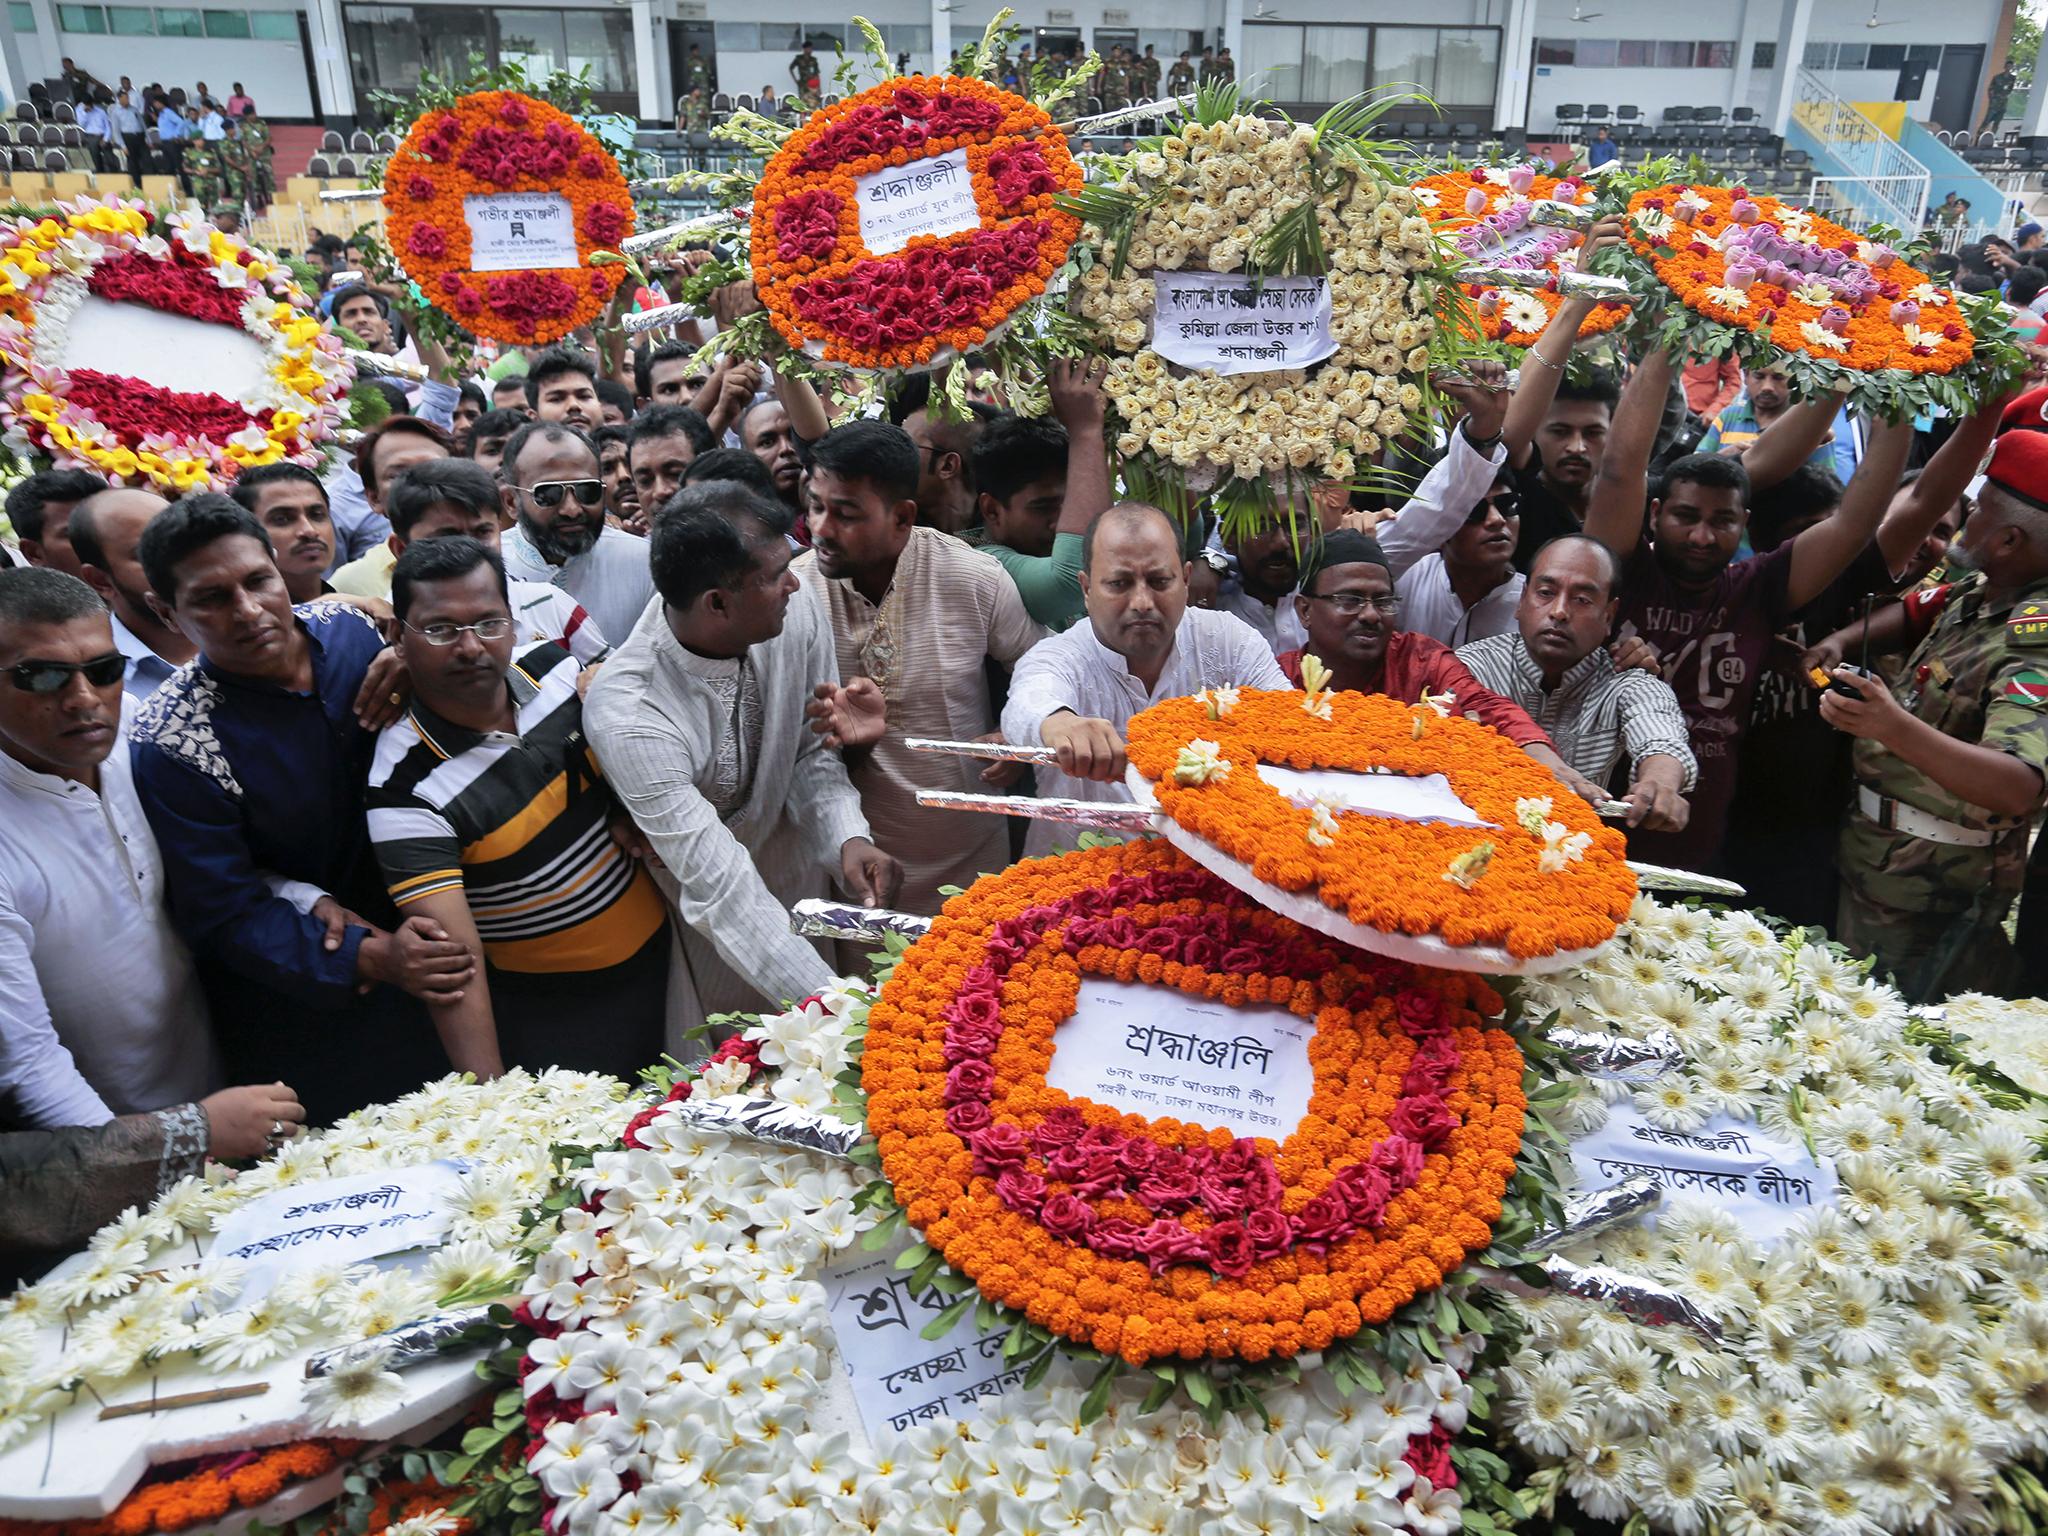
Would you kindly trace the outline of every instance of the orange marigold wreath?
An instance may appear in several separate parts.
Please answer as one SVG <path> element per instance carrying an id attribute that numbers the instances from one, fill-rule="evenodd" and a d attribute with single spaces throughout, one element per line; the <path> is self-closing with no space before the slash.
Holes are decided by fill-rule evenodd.
<path id="1" fill-rule="evenodd" d="M 1540 174 L 1525 166 L 1506 170 L 1476 167 L 1468 171 L 1446 171 L 1412 184 L 1419 203 L 1437 227 L 1454 233 L 1465 260 L 1488 261 L 1506 245 L 1527 237 L 1529 207 L 1533 201 L 1559 201 L 1590 207 L 1595 193 L 1581 183 Z M 1485 339 L 1519 347 L 1533 346 L 1564 301 L 1558 292 L 1548 289 L 1502 291 L 1482 284 L 1463 284 L 1462 291 L 1476 303 L 1466 313 L 1469 322 Z M 1615 300 L 1598 302 L 1579 327 L 1582 339 L 1610 331 L 1630 318 L 1630 305 Z M 1563 231 L 1546 231 L 1537 236 L 1543 243 L 1537 270 L 1556 270 L 1555 251 L 1570 247 Z"/>
<path id="2" fill-rule="evenodd" d="M 1024 862 L 957 895 L 900 961 L 868 1016 L 861 1076 L 883 1169 L 909 1222 L 990 1300 L 1019 1309 L 1043 1328 L 1137 1364 L 1164 1357 L 1260 1360 L 1321 1348 L 1385 1319 L 1488 1245 L 1518 1153 L 1524 1118 L 1523 1057 L 1512 1036 L 1486 1022 L 1503 1004 L 1481 979 L 1368 956 L 1261 908 L 1165 844 L 1151 840 Z M 1227 1129 L 1130 1113 L 1061 1092 L 1045 1082 L 1059 1025 L 1072 1014 L 1084 976 L 1143 982 L 1232 1005 L 1275 1005 L 1315 1024 L 1307 1049 L 1314 1082 L 1304 1118 L 1283 1137 L 1236 1140 Z"/>
<path id="3" fill-rule="evenodd" d="M 568 114 L 545 102 L 517 92 L 491 91 L 466 95 L 447 108 L 431 110 L 416 121 L 385 167 L 387 241 L 395 258 L 432 303 L 476 335 L 519 344 L 547 343 L 599 318 L 625 277 L 624 265 L 591 266 L 592 255 L 614 249 L 634 228 L 634 209 L 627 183 L 610 151 Z M 567 200 L 572 212 L 579 266 L 557 270 L 479 272 L 472 269 L 472 240 L 464 198 L 511 193 L 555 194 Z"/>
<path id="4" fill-rule="evenodd" d="M 1340 691 L 1246 690 L 1221 700 L 1209 694 L 1160 702 L 1135 716 L 1128 725 L 1129 763 L 1150 785 L 1164 814 L 1284 891 L 1309 893 L 1357 925 L 1391 934 L 1432 935 L 1454 947 L 1495 944 L 1519 959 L 1589 949 L 1609 939 L 1637 893 L 1623 837 L 1541 765 L 1493 730 L 1429 703 L 1409 705 L 1384 695 Z M 1297 769 L 1445 776 L 1450 789 L 1486 827 L 1299 807 L 1257 774 L 1261 763 Z M 1198 749 L 1192 771 L 1182 761 L 1190 748 Z"/>
<path id="5" fill-rule="evenodd" d="M 753 198 L 751 264 L 755 287 L 773 325 L 789 344 L 824 360 L 865 368 L 923 368 L 983 345 L 1018 307 L 1040 295 L 1081 229 L 1079 220 L 1055 206 L 1055 196 L 1080 190 L 1083 174 L 1045 110 L 974 77 L 935 76 L 891 80 L 813 114 L 768 162 Z M 859 179 L 894 167 L 924 166 L 921 195 L 938 185 L 958 192 L 963 168 L 978 220 L 972 228 L 914 236 L 900 247 L 875 248 L 863 237 Z"/>
<path id="6" fill-rule="evenodd" d="M 1884 246 L 1816 214 L 1744 188 L 1669 183 L 1637 192 L 1628 204 L 1627 235 L 1631 247 L 1686 307 L 1715 321 L 1746 330 L 1785 352 L 1800 353 L 1858 372 L 1945 374 L 1971 361 L 1977 339 L 1953 295 Z"/>
<path id="7" fill-rule="evenodd" d="M 0 1536 L 162 1536 L 218 1521 L 238 1509 L 252 1509 L 268 1503 L 291 1485 L 319 1477 L 355 1454 L 364 1442 L 342 1438 L 316 1438 L 254 1451 L 208 1458 L 188 1472 L 146 1480 L 106 1516 L 65 1521 L 0 1519 Z"/>

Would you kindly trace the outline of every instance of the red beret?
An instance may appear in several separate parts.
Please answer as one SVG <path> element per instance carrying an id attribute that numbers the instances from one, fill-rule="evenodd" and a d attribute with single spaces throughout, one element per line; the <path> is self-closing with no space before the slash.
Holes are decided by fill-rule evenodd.
<path id="1" fill-rule="evenodd" d="M 2001 414 L 1998 431 L 2002 433 L 2018 430 L 2048 432 L 2048 385 L 2029 391 L 2015 398 Z"/>
<path id="2" fill-rule="evenodd" d="M 2039 510 L 2048 511 L 2048 431 L 2014 431 L 1999 436 L 1985 473 L 1988 481 L 2026 504 Z"/>

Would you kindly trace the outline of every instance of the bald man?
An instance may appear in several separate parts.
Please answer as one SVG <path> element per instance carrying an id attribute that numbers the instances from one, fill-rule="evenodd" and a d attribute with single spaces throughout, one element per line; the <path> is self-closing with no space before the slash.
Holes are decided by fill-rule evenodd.
<path id="1" fill-rule="evenodd" d="M 1088 620 L 1041 642 L 1017 663 L 1002 721 L 1003 736 L 1012 743 L 1053 747 L 1060 767 L 1040 772 L 1039 791 L 1050 796 L 1126 803 L 1124 730 L 1130 717 L 1162 699 L 1191 695 L 1206 686 L 1291 688 L 1265 640 L 1250 625 L 1229 614 L 1188 606 L 1188 568 L 1179 530 L 1165 513 L 1146 504 L 1121 502 L 1095 517 L 1084 536 L 1081 584 Z M 1072 840 L 1070 831 L 1058 823 L 1034 822 L 1025 852 L 1036 855 Z"/>
<path id="2" fill-rule="evenodd" d="M 144 529 L 169 503 L 155 493 L 134 489 L 102 490 L 79 503 L 70 515 L 69 536 L 83 578 L 111 611 L 114 643 L 126 659 L 125 690 L 139 704 L 196 655 L 196 648 L 177 630 L 161 622 L 146 602 L 148 583 L 136 553 Z"/>

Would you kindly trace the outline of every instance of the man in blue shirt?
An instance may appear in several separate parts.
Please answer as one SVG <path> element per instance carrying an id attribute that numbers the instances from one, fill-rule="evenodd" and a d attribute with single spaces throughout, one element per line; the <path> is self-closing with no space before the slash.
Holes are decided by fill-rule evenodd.
<path id="1" fill-rule="evenodd" d="M 86 98 L 76 109 L 76 123 L 90 153 L 95 171 L 103 173 L 114 171 L 116 163 L 111 146 L 112 128 L 107 107 L 95 96 Z"/>
<path id="2" fill-rule="evenodd" d="M 178 177 L 183 186 L 182 158 L 185 138 L 190 137 L 189 126 L 180 109 L 167 98 L 158 98 L 156 125 L 160 152 L 165 173 Z"/>
<path id="3" fill-rule="evenodd" d="M 143 113 L 135 104 L 131 91 L 123 89 L 107 111 L 113 139 L 118 139 L 126 152 L 129 174 L 140 184 L 140 178 L 150 170 Z"/>
<path id="4" fill-rule="evenodd" d="M 1590 169 L 1598 169 L 1618 158 L 1619 149 L 1612 139 L 1608 127 L 1603 124 L 1598 127 L 1594 137 L 1586 146 L 1586 160 Z"/>
<path id="5" fill-rule="evenodd" d="M 260 523 L 225 495 L 190 494 L 151 519 L 138 549 L 155 613 L 198 647 L 198 659 L 159 687 L 134 725 L 131 742 L 137 791 L 162 852 L 172 919 L 199 959 L 230 1080 L 288 1080 L 303 1084 L 309 1116 L 315 1124 L 407 1091 L 447 1068 L 418 997 L 450 1003 L 477 981 L 475 960 L 432 919 L 397 920 L 369 844 L 363 794 L 376 737 L 357 720 L 358 695 L 384 642 L 361 612 L 332 604 L 293 608 Z"/>

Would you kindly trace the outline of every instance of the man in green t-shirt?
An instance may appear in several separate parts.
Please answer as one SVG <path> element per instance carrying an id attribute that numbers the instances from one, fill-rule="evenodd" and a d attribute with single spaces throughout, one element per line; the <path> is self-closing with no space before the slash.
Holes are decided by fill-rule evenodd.
<path id="1" fill-rule="evenodd" d="M 1103 361 L 1060 361 L 1052 365 L 1049 382 L 1056 422 L 1005 415 L 984 425 L 974 441 L 973 468 L 985 551 L 1001 562 L 1016 584 L 1028 615 L 1051 630 L 1064 630 L 1086 612 L 1079 583 L 1085 531 L 1092 519 L 1110 505 L 1110 483 L 1104 429 Z"/>

